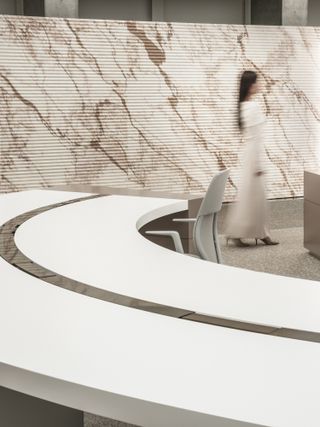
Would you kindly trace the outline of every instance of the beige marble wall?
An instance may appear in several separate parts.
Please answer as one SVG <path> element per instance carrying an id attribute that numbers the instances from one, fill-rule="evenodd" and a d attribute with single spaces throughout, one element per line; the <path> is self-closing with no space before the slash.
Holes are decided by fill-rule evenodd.
<path id="1" fill-rule="evenodd" d="M 242 148 L 237 127 L 237 79 L 241 69 L 250 68 L 260 73 L 263 90 L 259 100 L 267 116 L 265 141 L 267 157 L 268 197 L 288 197 L 301 195 L 303 190 L 303 168 L 318 166 L 318 156 L 320 77 L 320 33 L 318 28 L 275 27 L 78 20 L 1 16 L 0 21 L 0 90 L 1 192 L 53 185 L 85 183 L 134 188 L 145 188 L 163 191 L 203 193 L 213 173 L 224 167 L 232 167 L 232 179 L 227 191 L 227 199 L 233 199 L 239 175 L 237 165 Z"/>

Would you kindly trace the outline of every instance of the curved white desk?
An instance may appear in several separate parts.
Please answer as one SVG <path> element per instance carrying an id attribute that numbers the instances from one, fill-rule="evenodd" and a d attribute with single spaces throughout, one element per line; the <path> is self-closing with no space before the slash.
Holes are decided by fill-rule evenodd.
<path id="1" fill-rule="evenodd" d="M 320 348 L 318 344 L 233 330 L 190 322 L 128 308 L 91 298 L 47 284 L 22 272 L 0 259 L 1 287 L 0 309 L 1 335 L 0 358 L 0 385 L 82 410 L 144 426 L 205 426 L 216 427 L 244 426 L 248 424 L 284 427 L 319 426 L 318 391 L 320 379 L 319 357 Z M 107 256 L 113 254 L 114 260 L 121 255 L 116 250 L 121 243 L 112 245 L 95 221 L 80 233 L 78 226 L 83 223 L 83 214 L 93 206 L 86 202 L 73 206 L 60 208 L 33 219 L 20 230 L 17 241 L 24 250 L 36 254 L 36 245 L 43 241 L 37 233 L 46 232 L 48 247 L 46 259 L 61 255 L 53 251 L 53 226 L 61 244 L 56 248 L 71 257 L 81 255 L 78 266 L 85 260 L 89 267 L 93 250 L 100 241 L 105 241 L 104 259 L 107 264 L 104 271 L 106 282 L 113 286 L 122 278 L 129 279 L 128 264 L 121 263 L 116 276 L 111 276 L 111 263 Z M 1 222 L 26 210 L 74 196 L 63 193 L 48 193 L 38 191 L 0 197 L 0 214 Z M 154 267 L 168 260 L 167 253 L 178 263 L 204 269 L 204 275 L 211 269 L 216 277 L 227 269 L 167 252 L 138 236 L 135 251 L 146 248 L 145 255 L 150 251 L 150 258 L 145 259 L 146 264 L 152 261 L 152 254 L 158 258 L 153 260 Z M 100 199 L 100 210 L 95 207 L 96 217 L 103 216 L 108 228 L 111 220 L 122 219 L 121 209 L 117 214 L 111 210 L 121 208 L 112 197 Z M 85 249 L 86 255 L 73 251 L 89 235 L 93 244 Z M 137 209 L 159 207 L 163 201 L 149 199 L 143 207 L 139 203 Z M 166 298 L 177 305 L 179 301 L 175 291 Z M 78 233 L 74 242 L 69 241 L 77 227 Z M 60 234 L 62 229 L 70 231 L 67 235 Z M 188 283 L 185 293 L 192 292 Z M 136 211 L 127 216 L 133 220 Z M 126 237 L 130 242 L 133 232 Z M 32 227 L 34 240 L 30 240 Z M 39 253 L 45 248 L 38 246 Z M 138 287 L 131 287 L 137 292 Z"/>
<path id="2" fill-rule="evenodd" d="M 137 228 L 155 218 L 187 208 L 186 202 L 150 198 L 126 196 L 108 196 L 62 207 L 45 212 L 24 223 L 18 230 L 15 237 L 17 245 L 22 252 L 37 263 L 55 272 L 87 284 L 144 300 L 223 318 L 233 319 L 244 322 L 320 333 L 320 284 L 316 282 L 256 272 L 208 262 L 175 253 L 152 243 L 137 232 Z"/>

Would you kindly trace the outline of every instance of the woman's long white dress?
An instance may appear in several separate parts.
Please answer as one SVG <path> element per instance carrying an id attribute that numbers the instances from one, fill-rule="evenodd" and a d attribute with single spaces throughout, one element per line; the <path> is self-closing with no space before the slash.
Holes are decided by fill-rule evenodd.
<path id="1" fill-rule="evenodd" d="M 265 119 L 258 103 L 254 101 L 245 101 L 240 104 L 240 111 L 244 142 L 245 146 L 243 155 L 241 179 L 236 202 L 231 208 L 227 221 L 226 233 L 228 237 L 235 238 L 264 238 L 270 235 L 267 223 L 268 221 L 264 174 L 259 172 L 264 172 L 263 167 L 264 148 L 263 141 L 263 127 Z"/>

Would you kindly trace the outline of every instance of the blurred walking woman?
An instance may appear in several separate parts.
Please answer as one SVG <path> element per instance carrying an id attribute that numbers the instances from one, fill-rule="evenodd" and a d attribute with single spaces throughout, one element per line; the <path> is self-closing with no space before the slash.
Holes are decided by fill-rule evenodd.
<path id="1" fill-rule="evenodd" d="M 251 98 L 259 91 L 258 81 L 258 77 L 256 73 L 252 71 L 244 71 L 240 79 L 239 100 L 239 124 L 245 145 L 244 150 L 242 169 L 242 175 L 236 202 L 231 208 L 230 214 L 228 218 L 226 234 L 227 240 L 232 239 L 237 246 L 249 246 L 241 240 L 249 238 L 255 239 L 256 245 L 259 239 L 266 245 L 273 245 L 279 243 L 271 239 L 268 223 L 267 207 L 265 191 L 263 160 L 263 154 L 264 150 L 263 141 L 263 127 L 265 118 L 257 102 Z"/>

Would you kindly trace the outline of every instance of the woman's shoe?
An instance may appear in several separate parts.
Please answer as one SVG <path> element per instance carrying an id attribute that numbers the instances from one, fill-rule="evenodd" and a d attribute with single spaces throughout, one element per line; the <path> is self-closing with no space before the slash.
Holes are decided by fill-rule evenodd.
<path id="1" fill-rule="evenodd" d="M 257 240 L 261 240 L 265 245 L 277 245 L 280 243 L 277 241 L 272 240 L 270 236 L 267 236 L 267 237 L 260 239 L 256 239 L 256 243 L 257 245 Z"/>
<path id="2" fill-rule="evenodd" d="M 227 243 L 227 246 L 230 239 L 234 244 L 235 246 L 240 247 L 246 247 L 250 246 L 250 245 L 244 242 L 239 238 L 233 238 L 227 237 L 226 239 Z"/>

